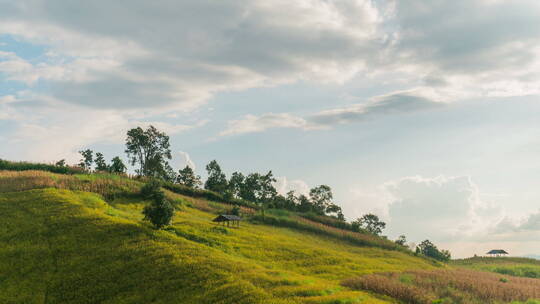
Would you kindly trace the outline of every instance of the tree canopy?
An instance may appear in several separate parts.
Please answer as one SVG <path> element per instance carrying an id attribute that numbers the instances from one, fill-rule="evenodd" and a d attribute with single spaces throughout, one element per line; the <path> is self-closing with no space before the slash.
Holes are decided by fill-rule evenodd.
<path id="1" fill-rule="evenodd" d="M 167 160 L 172 159 L 170 147 L 169 138 L 164 132 L 158 131 L 154 126 L 150 126 L 145 130 L 140 127 L 131 129 L 127 132 L 126 145 L 126 149 L 125 151 L 129 158 L 131 165 L 139 167 L 135 170 L 139 176 L 158 177 L 168 179 L 169 170 L 170 166 Z"/>

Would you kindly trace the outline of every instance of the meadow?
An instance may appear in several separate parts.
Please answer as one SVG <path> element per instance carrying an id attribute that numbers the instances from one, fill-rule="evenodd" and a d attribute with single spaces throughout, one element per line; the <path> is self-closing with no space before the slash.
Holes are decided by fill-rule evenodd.
<path id="1" fill-rule="evenodd" d="M 211 221 L 218 214 L 227 212 L 233 206 L 199 197 L 191 197 L 165 189 L 166 196 L 173 202 L 176 210 L 172 224 L 162 230 L 154 230 L 140 212 L 147 203 L 138 195 L 143 182 L 116 175 L 102 174 L 80 174 L 66 175 L 40 171 L 0 171 L 0 214 L 4 215 L 0 227 L 0 303 L 236 303 L 241 304 L 274 303 L 279 304 L 402 303 L 523 303 L 528 299 L 540 298 L 540 284 L 536 279 L 522 278 L 480 271 L 481 262 L 453 262 L 449 265 L 412 254 L 381 238 L 340 229 L 323 223 L 325 219 L 309 218 L 284 210 L 268 210 L 263 218 L 255 208 L 241 206 L 241 212 L 246 219 L 237 229 L 217 225 Z"/>
<path id="2" fill-rule="evenodd" d="M 0 211 L 6 220 L 0 225 L 0 282 L 0 303 L 275 303 L 394 303 L 391 299 L 361 291 L 354 291 L 340 285 L 340 281 L 346 277 L 384 271 L 399 271 L 418 268 L 435 268 L 432 262 L 403 252 L 355 245 L 331 236 L 259 223 L 243 222 L 240 228 L 221 227 L 211 222 L 214 215 L 230 206 L 197 198 L 191 198 L 169 192 L 168 196 L 175 200 L 177 209 L 172 225 L 165 230 L 158 231 L 142 220 L 141 211 L 146 202 L 131 193 L 140 186 L 134 181 L 98 176 L 58 176 L 47 172 L 0 172 Z M 60 186 L 78 188 L 86 191 L 61 189 Z M 245 213 L 255 211 L 243 207 Z"/>

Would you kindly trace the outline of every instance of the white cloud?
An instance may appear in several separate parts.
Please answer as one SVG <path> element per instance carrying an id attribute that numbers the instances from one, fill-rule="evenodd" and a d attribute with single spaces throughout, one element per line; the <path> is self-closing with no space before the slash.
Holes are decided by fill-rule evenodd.
<path id="1" fill-rule="evenodd" d="M 272 113 L 268 113 L 260 116 L 251 115 L 247 115 L 242 119 L 229 121 L 226 129 L 218 134 L 221 136 L 225 136 L 249 133 L 260 132 L 273 128 L 298 128 L 304 130 L 311 130 L 324 128 L 322 126 L 311 124 L 303 118 L 297 117 L 287 113 L 282 113 L 276 114 Z"/>
<path id="2" fill-rule="evenodd" d="M 276 182 L 274 183 L 274 187 L 275 187 L 279 194 L 285 195 L 290 191 L 295 191 L 295 192 L 298 196 L 299 194 L 308 195 L 309 193 L 310 188 L 306 182 L 302 180 L 297 179 L 295 180 L 290 180 L 286 178 L 288 177 L 282 176 L 280 177 L 276 177 Z"/>
<path id="3" fill-rule="evenodd" d="M 73 105 L 68 105 L 48 99 L 41 99 L 36 96 L 23 96 L 8 104 L 0 104 L 2 113 L 10 113 L 5 119 L 10 119 L 13 124 L 13 130 L 6 139 L 9 143 L 10 149 L 4 152 L 3 157 L 18 160 L 44 161 L 48 162 L 64 158 L 70 162 L 76 162 L 79 158 L 77 151 L 97 143 L 120 143 L 124 141 L 127 130 L 137 126 L 145 127 L 151 124 L 168 134 L 177 134 L 204 125 L 207 121 L 200 121 L 190 125 L 164 123 L 160 121 L 141 120 L 136 117 L 131 117 L 113 110 L 96 110 Z"/>
<path id="4" fill-rule="evenodd" d="M 64 78 L 51 82 L 53 97 L 67 102 L 102 108 L 140 108 L 163 107 L 181 109 L 192 109 L 209 99 L 216 92 L 282 84 L 301 80 L 327 82 L 343 82 L 363 68 L 372 48 L 380 19 L 377 9 L 367 0 L 326 2 L 321 0 L 293 1 L 273 1 L 271 5 L 262 1 L 243 1 L 216 3 L 196 1 L 172 2 L 167 0 L 150 3 L 143 1 L 132 1 L 129 6 L 100 1 L 87 4 L 58 1 L 23 0 L 16 3 L 0 2 L 0 32 L 19 36 L 32 42 L 47 45 L 52 49 L 47 52 L 53 57 L 76 58 L 68 64 L 79 73 L 73 75 L 64 73 Z M 72 11 L 83 11 L 75 19 Z"/>

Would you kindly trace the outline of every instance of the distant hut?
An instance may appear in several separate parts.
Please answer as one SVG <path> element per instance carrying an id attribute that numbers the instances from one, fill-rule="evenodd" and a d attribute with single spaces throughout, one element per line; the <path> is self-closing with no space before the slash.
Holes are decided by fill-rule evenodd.
<path id="1" fill-rule="evenodd" d="M 216 223 L 225 225 L 230 226 L 230 225 L 232 221 L 232 226 L 236 226 L 239 227 L 239 223 L 242 219 L 242 218 L 236 215 L 220 215 L 214 219 L 213 222 L 218 222 Z"/>
<path id="2" fill-rule="evenodd" d="M 508 255 L 508 254 L 505 250 L 499 249 L 493 249 L 486 253 L 488 254 L 486 255 L 499 257 L 503 255 Z"/>

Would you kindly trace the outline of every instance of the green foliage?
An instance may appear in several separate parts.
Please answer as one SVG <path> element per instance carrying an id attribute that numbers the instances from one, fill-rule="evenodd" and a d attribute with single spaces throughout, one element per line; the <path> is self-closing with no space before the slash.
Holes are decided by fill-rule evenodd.
<path id="1" fill-rule="evenodd" d="M 130 160 L 131 165 L 137 165 L 138 169 L 135 170 L 140 176 L 155 177 L 166 179 L 168 179 L 170 174 L 169 169 L 170 167 L 167 161 L 172 158 L 170 148 L 169 137 L 163 132 L 158 131 L 154 126 L 150 126 L 145 130 L 139 127 L 131 129 L 127 132 L 126 145 L 126 152 Z"/>
<path id="2" fill-rule="evenodd" d="M 206 169 L 208 173 L 208 177 L 204 185 L 205 189 L 218 193 L 222 195 L 226 193 L 228 186 L 226 177 L 216 160 L 214 160 L 207 164 Z"/>
<path id="3" fill-rule="evenodd" d="M 98 152 L 97 152 L 95 156 L 95 162 L 96 166 L 95 170 L 99 172 L 108 172 L 109 170 L 109 166 L 108 166 L 102 153 Z"/>
<path id="4" fill-rule="evenodd" d="M 333 195 L 330 187 L 326 185 L 321 185 L 311 189 L 309 194 L 310 196 L 311 202 L 313 206 L 313 211 L 314 211 L 320 214 L 325 214 L 326 210 L 331 206 L 331 202 L 333 198 Z"/>
<path id="5" fill-rule="evenodd" d="M 162 191 L 158 191 L 153 194 L 153 199 L 150 204 L 146 206 L 143 210 L 144 220 L 148 220 L 158 229 L 170 224 L 174 214 L 174 208 L 171 204 L 165 197 L 164 193 Z"/>
<path id="6" fill-rule="evenodd" d="M 433 243 L 428 240 L 425 240 L 417 246 L 417 252 L 424 255 L 425 256 L 433 258 L 440 261 L 449 261 L 451 257 L 450 251 L 446 250 L 439 250 Z"/>
<path id="7" fill-rule="evenodd" d="M 387 223 L 382 222 L 377 215 L 373 214 L 366 214 L 354 222 L 353 221 L 353 225 L 354 229 L 363 229 L 368 232 L 376 235 L 380 235 L 385 227 Z"/>
<path id="8" fill-rule="evenodd" d="M 117 156 L 112 159 L 111 164 L 109 167 L 109 171 L 110 173 L 119 174 L 123 174 L 126 172 L 127 168 L 123 162 L 120 158 L 120 157 Z"/>
<path id="9" fill-rule="evenodd" d="M 93 151 L 89 149 L 87 149 L 85 150 L 79 151 L 82 157 L 81 161 L 80 159 L 79 167 L 83 168 L 85 171 L 89 172 L 92 170 L 93 158 Z"/>
<path id="10" fill-rule="evenodd" d="M 190 166 L 186 166 L 184 169 L 180 170 L 179 171 L 176 182 L 190 188 L 199 188 L 202 184 L 200 176 L 196 175 L 195 174 L 193 170 Z"/>

